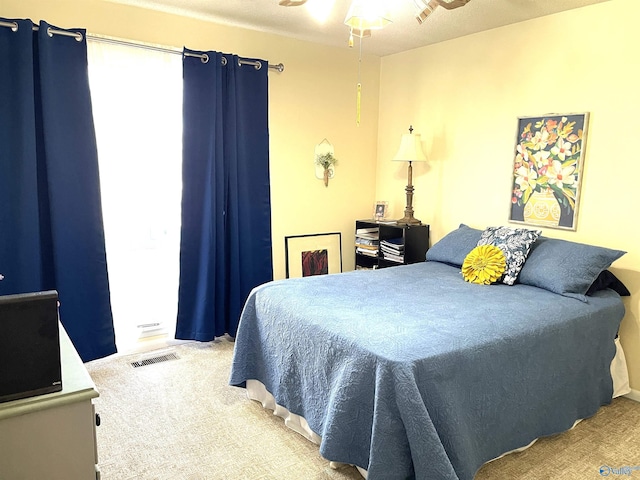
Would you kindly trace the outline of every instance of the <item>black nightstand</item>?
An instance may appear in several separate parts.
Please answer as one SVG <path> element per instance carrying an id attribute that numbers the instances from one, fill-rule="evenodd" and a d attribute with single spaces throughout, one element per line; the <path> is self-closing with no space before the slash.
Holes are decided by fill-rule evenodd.
<path id="1" fill-rule="evenodd" d="M 429 247 L 429 225 L 403 225 L 379 223 L 373 220 L 357 220 L 355 226 L 356 231 L 355 236 L 355 260 L 356 268 L 382 268 L 392 266 L 415 263 L 425 261 L 425 255 Z"/>

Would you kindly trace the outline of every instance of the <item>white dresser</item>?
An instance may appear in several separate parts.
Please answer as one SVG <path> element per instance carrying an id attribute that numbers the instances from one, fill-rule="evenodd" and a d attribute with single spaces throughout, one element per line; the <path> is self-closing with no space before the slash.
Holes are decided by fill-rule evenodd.
<path id="1" fill-rule="evenodd" d="M 100 395 L 62 325 L 60 325 L 60 336 L 62 379 L 62 391 L 13 401 L 0 404 L 0 480 L 94 480 L 99 478 L 94 406 L 92 400 Z"/>

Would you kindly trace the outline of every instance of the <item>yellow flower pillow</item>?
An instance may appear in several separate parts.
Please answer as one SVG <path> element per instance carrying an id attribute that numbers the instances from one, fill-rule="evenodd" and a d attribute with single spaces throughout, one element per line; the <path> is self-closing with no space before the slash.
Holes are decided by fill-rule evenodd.
<path id="1" fill-rule="evenodd" d="M 489 285 L 498 281 L 504 273 L 506 268 L 506 258 L 504 253 L 499 247 L 492 245 L 482 245 L 474 248 L 465 258 L 462 267 L 462 274 L 465 281 L 473 283 Z"/>

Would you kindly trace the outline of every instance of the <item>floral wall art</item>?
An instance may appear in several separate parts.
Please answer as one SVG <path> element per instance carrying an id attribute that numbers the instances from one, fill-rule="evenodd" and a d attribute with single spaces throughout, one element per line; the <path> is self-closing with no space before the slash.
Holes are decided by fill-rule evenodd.
<path id="1" fill-rule="evenodd" d="M 519 117 L 518 122 L 518 135 L 516 141 L 511 198 L 510 222 L 572 230 L 576 230 L 576 226 L 580 187 L 583 172 L 584 152 L 588 122 L 588 113 L 559 115 L 555 114 L 533 117 Z"/>

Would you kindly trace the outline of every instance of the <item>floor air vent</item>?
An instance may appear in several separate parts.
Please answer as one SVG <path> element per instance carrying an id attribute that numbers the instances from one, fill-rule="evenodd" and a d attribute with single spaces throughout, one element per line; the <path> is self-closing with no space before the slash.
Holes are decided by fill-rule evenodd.
<path id="1" fill-rule="evenodd" d="M 131 366 L 135 368 L 141 367 L 158 363 L 179 359 L 179 357 L 174 353 L 169 353 L 171 354 L 166 354 L 152 357 L 143 359 L 133 362 L 131 362 Z"/>

